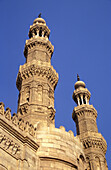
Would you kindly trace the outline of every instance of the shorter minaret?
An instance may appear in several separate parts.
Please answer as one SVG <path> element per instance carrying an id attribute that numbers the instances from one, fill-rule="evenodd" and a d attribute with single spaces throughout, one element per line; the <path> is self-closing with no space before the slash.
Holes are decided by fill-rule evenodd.
<path id="1" fill-rule="evenodd" d="M 92 170 L 105 170 L 107 169 L 107 165 L 105 157 L 105 154 L 107 149 L 107 145 L 105 140 L 101 134 L 99 132 L 98 134 L 97 122 L 96 124 L 97 113 L 96 109 L 91 105 L 89 103 L 90 97 L 91 95 L 87 88 L 84 86 L 86 86 L 84 82 L 82 80 L 81 82 L 78 74 L 77 76 L 77 81 L 75 84 L 75 89 L 73 93 L 73 99 L 76 103 L 77 105 L 78 106 L 74 108 L 72 115 L 72 117 L 76 124 L 76 128 L 77 134 L 82 142 L 84 147 L 84 151 L 86 156 L 87 164 L 88 168 Z"/>

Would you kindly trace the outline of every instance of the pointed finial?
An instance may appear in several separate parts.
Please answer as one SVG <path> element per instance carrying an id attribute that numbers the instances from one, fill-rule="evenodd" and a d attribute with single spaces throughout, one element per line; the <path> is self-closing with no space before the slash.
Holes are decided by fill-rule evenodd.
<path id="1" fill-rule="evenodd" d="M 38 16 L 38 18 L 41 18 L 41 12 Z"/>
<path id="2" fill-rule="evenodd" d="M 78 74 L 77 75 L 77 81 L 80 81 L 80 78 Z"/>

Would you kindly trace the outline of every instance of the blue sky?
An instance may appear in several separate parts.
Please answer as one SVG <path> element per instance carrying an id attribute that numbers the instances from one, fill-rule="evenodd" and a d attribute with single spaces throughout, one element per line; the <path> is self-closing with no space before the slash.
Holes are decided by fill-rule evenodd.
<path id="1" fill-rule="evenodd" d="M 111 152 L 111 108 L 110 110 L 111 102 L 111 0 L 54 0 L 56 1 L 48 0 L 9 0 L 0 0 L 0 39 L 1 43 L 0 48 L 0 71 L 1 75 L 0 92 L 0 101 L 4 102 L 6 107 L 10 107 L 13 114 L 17 109 L 18 90 L 16 88 L 16 79 L 19 68 L 19 65 L 25 64 L 25 60 L 23 53 L 25 42 L 28 37 L 29 26 L 33 23 L 33 21 L 41 11 L 43 17 L 51 31 L 50 40 L 55 48 L 52 60 L 52 64 L 59 74 L 59 81 L 55 93 L 56 124 L 57 127 L 64 125 L 67 131 L 71 129 L 76 136 L 76 131 L 75 124 L 72 119 L 72 113 L 73 109 L 76 105 L 72 99 L 72 96 L 77 73 L 79 74 L 81 79 L 85 82 L 87 87 L 91 93 L 91 98 L 90 103 L 97 109 L 98 113 L 97 123 L 99 132 L 101 132 L 107 142 L 108 146 L 106 157 L 108 164 L 110 170 L 111 168 L 111 162 L 110 158 Z"/>

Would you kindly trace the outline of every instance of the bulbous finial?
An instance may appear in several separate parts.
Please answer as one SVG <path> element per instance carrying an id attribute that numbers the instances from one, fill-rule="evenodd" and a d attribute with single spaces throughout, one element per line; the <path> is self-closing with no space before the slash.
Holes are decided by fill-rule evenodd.
<path id="1" fill-rule="evenodd" d="M 38 18 L 41 18 L 41 12 L 38 16 Z"/>
<path id="2" fill-rule="evenodd" d="M 85 88 L 85 84 L 82 80 L 81 82 L 79 75 L 77 73 L 77 82 L 75 84 L 75 89 L 76 89 L 80 87 L 81 87 Z"/>
<path id="3" fill-rule="evenodd" d="M 80 78 L 78 74 L 77 75 L 77 81 L 80 81 Z"/>

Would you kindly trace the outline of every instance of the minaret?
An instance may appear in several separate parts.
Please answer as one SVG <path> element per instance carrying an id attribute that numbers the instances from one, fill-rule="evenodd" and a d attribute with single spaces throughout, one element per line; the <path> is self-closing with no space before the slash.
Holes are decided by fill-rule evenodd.
<path id="1" fill-rule="evenodd" d="M 38 18 L 34 20 L 33 25 L 30 26 L 29 34 L 29 38 L 26 42 L 24 51 L 24 55 L 26 59 L 26 63 L 24 65 L 20 66 L 19 71 L 16 82 L 17 87 L 19 91 L 18 104 L 18 114 L 19 118 L 21 118 L 27 121 L 29 121 L 34 125 L 38 123 L 44 123 L 48 125 L 51 123 L 54 123 L 55 112 L 54 105 L 54 91 L 58 81 L 58 75 L 55 70 L 51 64 L 51 58 L 54 50 L 53 46 L 49 40 L 50 31 L 46 24 L 45 19 L 41 18 L 41 14 L 39 14 Z"/>
<path id="2" fill-rule="evenodd" d="M 96 124 L 97 113 L 96 109 L 91 105 L 89 103 L 90 97 L 91 95 L 87 88 L 84 87 L 86 86 L 85 84 L 82 80 L 81 82 L 78 74 L 77 76 L 77 81 L 75 84 L 75 89 L 73 93 L 73 99 L 76 103 L 77 105 L 78 106 L 74 108 L 72 115 L 72 117 L 76 124 L 76 128 L 77 134 L 82 142 L 84 147 L 84 151 L 86 156 L 87 164 L 88 168 L 92 170 L 105 170 L 107 169 L 107 165 L 105 157 L 105 154 L 107 149 L 107 145 L 105 140 L 101 134 L 99 132 L 98 134 L 97 122 Z"/>

